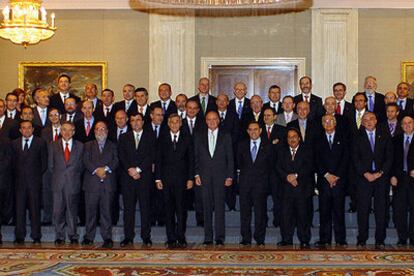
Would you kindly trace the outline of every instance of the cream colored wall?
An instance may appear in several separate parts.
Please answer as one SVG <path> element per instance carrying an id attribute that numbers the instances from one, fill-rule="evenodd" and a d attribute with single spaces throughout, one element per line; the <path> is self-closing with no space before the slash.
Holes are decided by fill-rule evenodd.
<path id="1" fill-rule="evenodd" d="M 414 60 L 414 10 L 410 9 L 405 10 L 393 9 L 382 10 L 378 9 L 361 9 L 359 12 L 359 85 L 362 90 L 365 76 L 370 75 L 376 76 L 378 84 L 378 91 L 385 92 L 391 90 L 395 91 L 395 87 L 401 79 L 401 61 Z"/>
<path id="2" fill-rule="evenodd" d="M 309 75 L 311 71 L 311 13 L 309 10 L 302 12 L 295 12 L 270 16 L 248 17 L 223 17 L 215 18 L 205 17 L 197 18 L 196 23 L 196 78 L 200 77 L 200 57 L 207 57 L 306 57 L 306 71 Z"/>
<path id="3" fill-rule="evenodd" d="M 108 87 L 115 91 L 117 100 L 122 97 L 122 86 L 126 83 L 132 83 L 136 85 L 148 87 L 149 55 L 148 37 L 149 21 L 147 14 L 134 11 L 121 10 L 113 11 L 94 10 L 76 11 L 66 11 L 60 10 L 56 12 L 58 30 L 53 38 L 25 49 L 21 46 L 17 46 L 6 40 L 0 39 L 0 88 L 1 86 L 0 97 L 18 86 L 18 79 L 17 66 L 20 61 L 108 61 Z"/>

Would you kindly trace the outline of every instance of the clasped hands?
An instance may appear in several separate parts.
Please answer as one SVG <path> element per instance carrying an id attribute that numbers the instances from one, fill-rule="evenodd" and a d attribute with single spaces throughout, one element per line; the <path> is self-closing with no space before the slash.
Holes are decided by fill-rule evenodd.
<path id="1" fill-rule="evenodd" d="M 201 186 L 202 182 L 201 183 L 201 178 L 198 174 L 196 177 L 195 175 L 195 183 L 197 186 Z M 224 185 L 227 187 L 230 187 L 232 184 L 232 178 L 226 178 Z"/>

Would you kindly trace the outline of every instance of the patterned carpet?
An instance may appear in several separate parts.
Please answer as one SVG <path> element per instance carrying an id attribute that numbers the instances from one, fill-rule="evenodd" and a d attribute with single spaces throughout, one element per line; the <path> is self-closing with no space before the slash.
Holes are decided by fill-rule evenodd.
<path id="1" fill-rule="evenodd" d="M 262 249 L 253 248 L 251 249 L 239 248 L 235 246 L 216 249 L 204 249 L 196 246 L 191 249 L 183 250 L 166 250 L 161 247 L 149 249 L 101 250 L 96 248 L 66 247 L 58 249 L 54 247 L 42 245 L 41 248 L 30 247 L 26 248 L 0 248 L 0 275 L 121 275 L 125 276 L 142 275 L 156 276 L 161 275 L 319 275 L 332 275 L 339 276 L 364 275 L 368 276 L 379 275 L 414 275 L 414 251 L 408 250 L 402 251 L 394 250 L 386 251 L 328 250 L 312 250 L 302 251 L 298 250 Z"/>

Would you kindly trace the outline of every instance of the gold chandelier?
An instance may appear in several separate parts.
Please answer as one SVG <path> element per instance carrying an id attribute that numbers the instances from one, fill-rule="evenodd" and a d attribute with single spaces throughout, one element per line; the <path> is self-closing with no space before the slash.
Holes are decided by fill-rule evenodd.
<path id="1" fill-rule="evenodd" d="M 10 7 L 6 6 L 3 10 L 3 20 L 0 26 L 0 37 L 10 40 L 16 44 L 20 44 L 26 47 L 29 45 L 36 44 L 43 40 L 51 38 L 54 34 L 56 30 L 55 23 L 55 13 L 50 14 L 51 24 L 49 25 L 47 21 L 47 14 L 46 10 L 42 5 L 42 0 L 10 0 Z"/>
<path id="2" fill-rule="evenodd" d="M 279 9 L 289 9 L 296 8 L 302 5 L 305 0 L 134 0 L 138 3 L 149 9 L 160 9 L 164 8 L 175 9 L 192 9 L 197 10 L 220 9 Z"/>

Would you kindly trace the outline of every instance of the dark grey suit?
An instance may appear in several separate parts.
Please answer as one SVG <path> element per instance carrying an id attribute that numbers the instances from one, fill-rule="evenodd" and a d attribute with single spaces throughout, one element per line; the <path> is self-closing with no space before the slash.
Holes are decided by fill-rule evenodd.
<path id="1" fill-rule="evenodd" d="M 225 219 L 224 215 L 225 199 L 225 187 L 224 185 L 226 178 L 234 178 L 234 161 L 231 135 L 218 129 L 216 144 L 213 156 L 212 158 L 209 151 L 208 134 L 208 130 L 203 131 L 195 134 L 194 138 L 195 156 L 195 175 L 199 175 L 201 179 L 201 188 L 204 210 L 204 220 L 205 242 L 213 242 L 213 224 L 212 219 L 214 210 L 215 214 L 214 218 L 215 236 L 215 240 L 224 241 L 225 235 Z"/>
<path id="2" fill-rule="evenodd" d="M 107 139 L 101 152 L 97 141 L 96 140 L 88 142 L 84 146 L 84 153 L 83 158 L 85 169 L 83 187 L 85 194 L 86 216 L 86 230 L 85 239 L 94 240 L 96 231 L 98 210 L 99 208 L 99 217 L 101 233 L 103 240 L 112 239 L 112 206 L 114 194 L 116 190 L 116 170 L 118 166 L 118 154 L 116 145 L 114 143 Z M 107 167 L 106 178 L 102 180 L 95 174 L 95 170 L 99 167 Z"/>
<path id="3" fill-rule="evenodd" d="M 48 161 L 48 168 L 52 175 L 53 207 L 53 222 L 55 227 L 56 239 L 65 239 L 65 232 L 64 228 L 66 223 L 68 230 L 68 235 L 70 239 L 78 239 L 77 228 L 77 221 L 79 196 L 81 189 L 81 177 L 83 170 L 83 162 L 81 162 L 83 155 L 84 146 L 80 141 L 73 140 L 72 148 L 70 154 L 70 159 L 66 164 L 64 156 L 63 143 L 62 138 L 57 141 L 50 143 L 48 152 L 49 156 Z"/>

